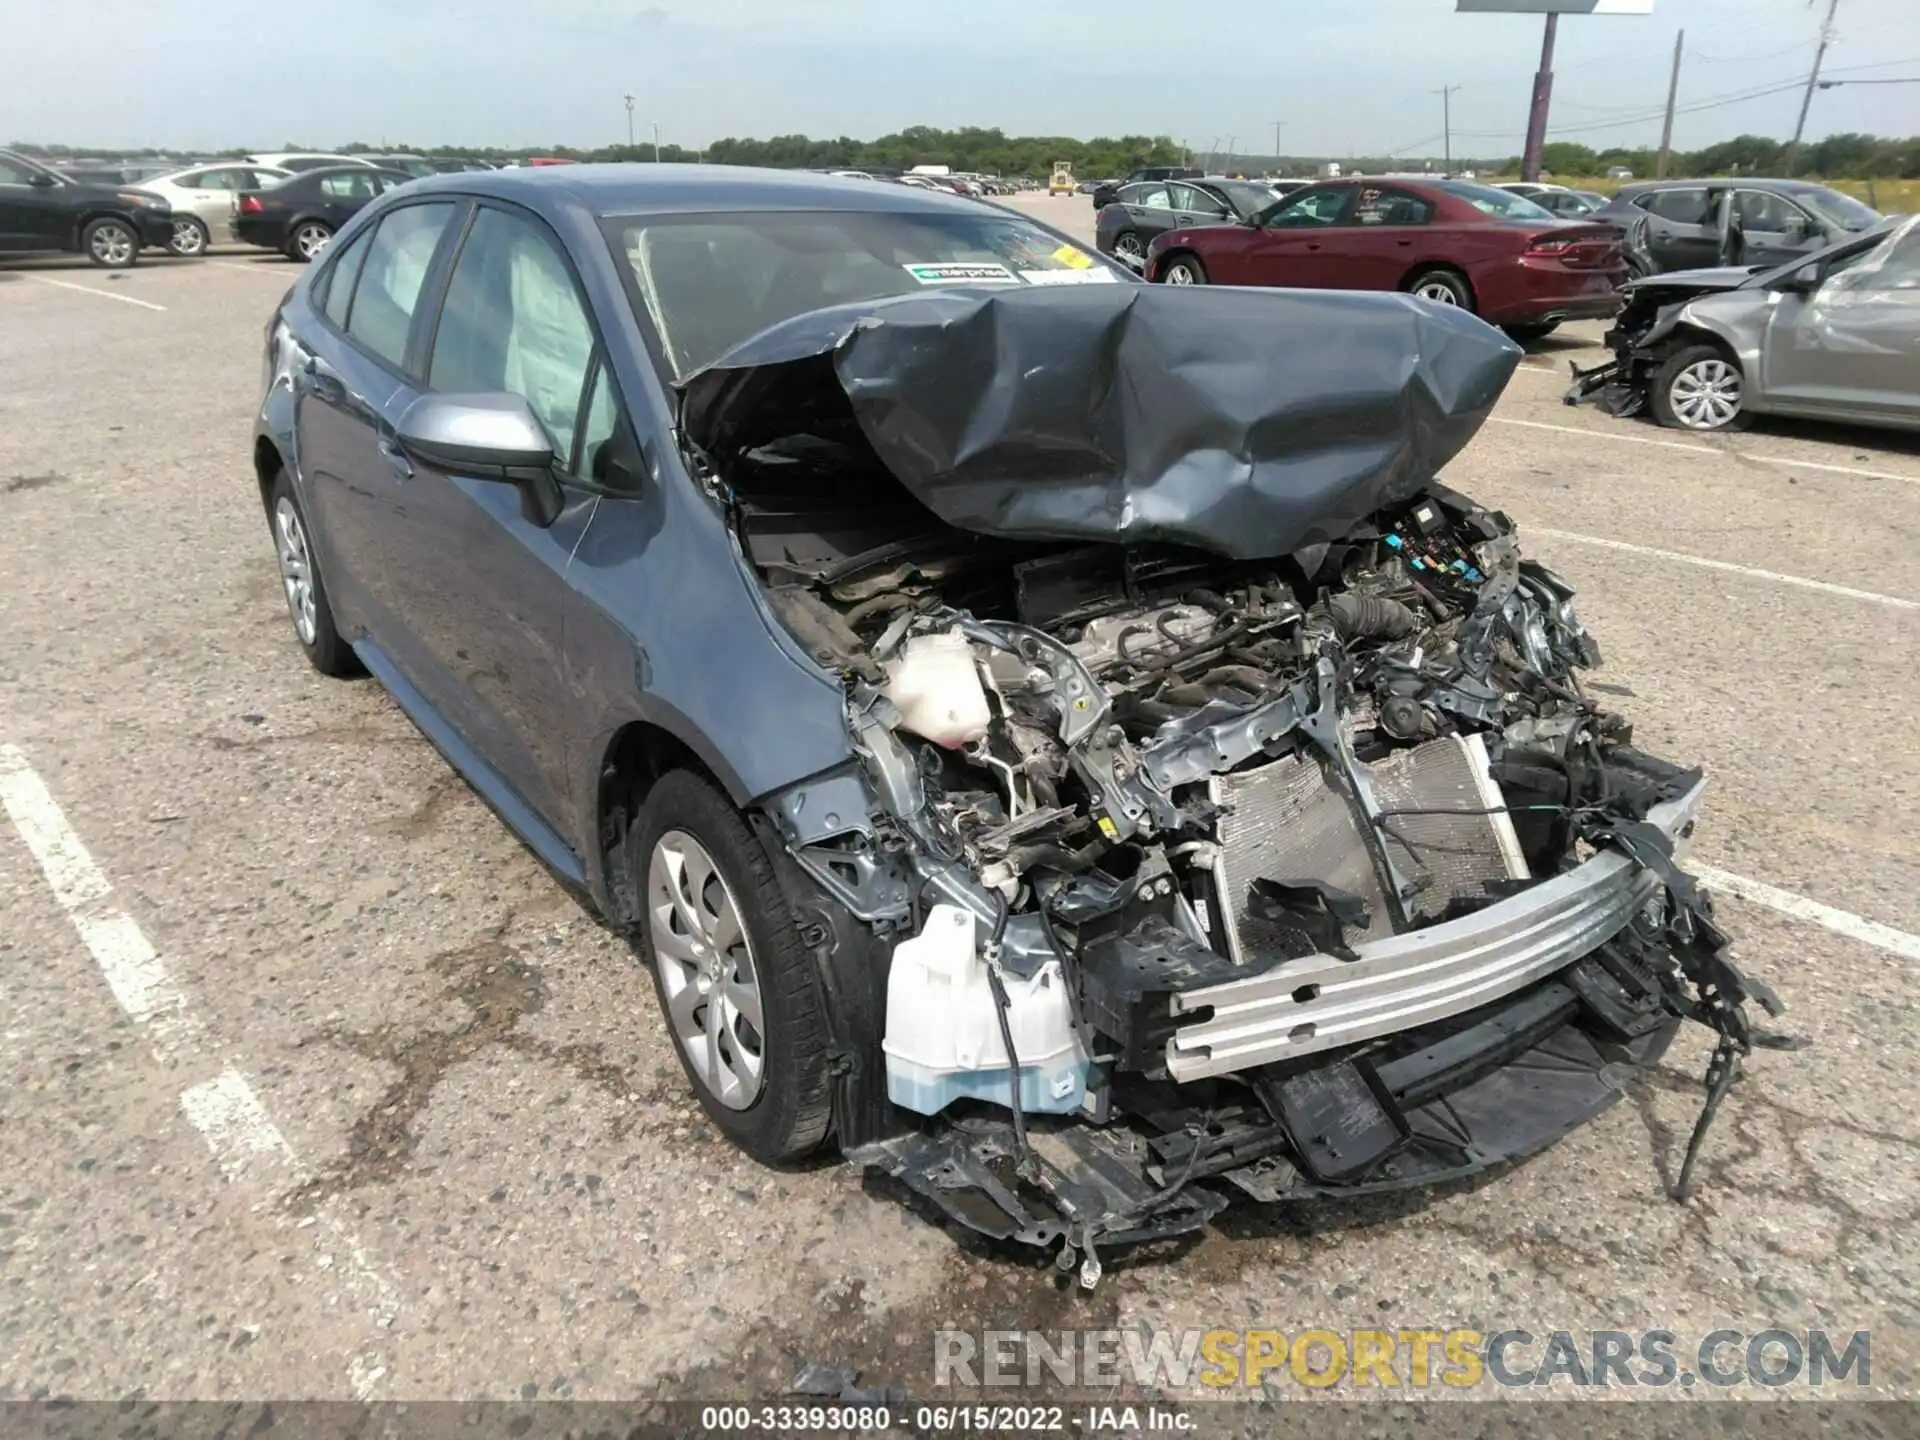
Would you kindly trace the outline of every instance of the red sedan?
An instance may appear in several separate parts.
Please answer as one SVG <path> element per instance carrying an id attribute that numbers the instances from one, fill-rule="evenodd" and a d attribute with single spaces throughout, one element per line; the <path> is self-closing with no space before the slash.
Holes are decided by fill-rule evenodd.
<path id="1" fill-rule="evenodd" d="M 1303 188 L 1243 224 L 1174 230 L 1157 237 L 1149 247 L 1146 277 L 1169 284 L 1214 284 L 1407 291 L 1441 303 L 1461 306 L 1525 339 L 1545 335 L 1563 320 L 1610 317 L 1619 309 L 1626 273 L 1616 227 L 1605 223 L 1568 223 L 1521 196 L 1470 182 L 1360 179 L 1325 182 Z"/>

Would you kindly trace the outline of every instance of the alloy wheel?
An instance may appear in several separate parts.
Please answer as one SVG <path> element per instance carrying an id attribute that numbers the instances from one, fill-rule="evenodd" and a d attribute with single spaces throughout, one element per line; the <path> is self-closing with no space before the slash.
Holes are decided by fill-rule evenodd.
<path id="1" fill-rule="evenodd" d="M 761 1094 L 766 1054 L 764 1007 L 752 948 L 734 896 L 708 851 L 686 831 L 668 830 L 656 841 L 648 866 L 648 908 L 651 939 L 670 1028 L 706 1091 L 724 1107 L 747 1110 Z"/>
<path id="2" fill-rule="evenodd" d="M 1144 264 L 1144 251 L 1138 237 L 1130 232 L 1119 235 L 1114 242 L 1114 252 L 1116 257 L 1133 268 L 1138 269 Z"/>
<path id="3" fill-rule="evenodd" d="M 189 257 L 201 255 L 207 247 L 207 234 L 196 220 L 182 218 L 174 223 L 172 236 L 168 249 L 176 256 Z"/>
<path id="4" fill-rule="evenodd" d="M 279 567 L 290 613 L 298 635 L 304 645 L 313 646 L 318 633 L 315 589 L 310 551 L 298 510 L 289 497 L 281 496 L 275 508 L 276 547 Z"/>
<path id="5" fill-rule="evenodd" d="M 136 250 L 136 241 L 131 231 L 118 223 L 96 225 L 90 239 L 90 252 L 95 259 L 108 266 L 124 266 L 132 263 Z"/>
<path id="6" fill-rule="evenodd" d="M 1177 261 L 1169 267 L 1164 277 L 1164 283 L 1171 285 L 1193 285 L 1197 282 L 1190 266 L 1185 261 Z"/>
<path id="7" fill-rule="evenodd" d="M 330 232 L 326 227 L 316 224 L 304 224 L 297 229 L 294 236 L 294 245 L 301 258 L 310 261 L 325 250 L 330 239 Z"/>
<path id="8" fill-rule="evenodd" d="M 1448 306 L 1456 306 L 1460 304 L 1459 298 L 1453 287 L 1444 281 L 1436 280 L 1426 280 L 1417 286 L 1414 293 L 1419 297 Z"/>
<path id="9" fill-rule="evenodd" d="M 1674 376 L 1669 389 L 1669 403 L 1674 416 L 1687 428 L 1716 429 L 1725 425 L 1739 413 L 1743 382 L 1737 368 L 1722 358 L 1703 358 L 1682 369 Z"/>

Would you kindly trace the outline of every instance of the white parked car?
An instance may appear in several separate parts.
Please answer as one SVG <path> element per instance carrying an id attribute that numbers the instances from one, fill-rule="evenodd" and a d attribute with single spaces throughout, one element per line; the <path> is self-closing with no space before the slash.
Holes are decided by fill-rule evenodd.
<path id="1" fill-rule="evenodd" d="M 167 200 L 173 209 L 174 229 L 169 250 L 178 256 L 202 255 L 213 241 L 231 239 L 240 193 L 260 190 L 290 176 L 291 171 L 268 165 L 235 161 L 206 163 L 145 180 L 136 188 Z"/>
<path id="2" fill-rule="evenodd" d="M 371 163 L 362 157 L 322 152 L 266 152 L 243 157 L 247 162 L 282 169 L 295 173 L 343 165 L 366 165 Z"/>

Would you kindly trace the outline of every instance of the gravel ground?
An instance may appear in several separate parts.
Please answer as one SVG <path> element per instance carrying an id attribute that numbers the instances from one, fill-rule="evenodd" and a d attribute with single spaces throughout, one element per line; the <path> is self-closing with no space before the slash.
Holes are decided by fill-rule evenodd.
<path id="1" fill-rule="evenodd" d="M 1885 434 L 1777 424 L 1734 439 L 1690 441 L 1559 404 L 1565 360 L 1594 358 L 1598 326 L 1575 326 L 1538 346 L 1448 481 L 1519 519 L 1530 546 L 1570 577 L 1647 746 L 1706 766 L 1715 782 L 1695 861 L 1812 902 L 1812 920 L 1734 898 L 1723 905 L 1743 965 L 1778 988 L 1808 1051 L 1760 1056 L 1725 1107 L 1691 1205 L 1663 1193 L 1699 1103 L 1705 1032 L 1688 1033 L 1628 1102 L 1530 1163 L 1471 1187 L 1351 1212 L 1233 1213 L 1193 1243 L 1115 1266 L 1091 1297 L 1062 1289 L 1049 1270 L 941 1228 L 834 1162 L 770 1172 L 731 1150 L 693 1104 L 635 959 L 539 867 L 371 682 L 333 683 L 312 674 L 291 639 L 247 456 L 265 319 L 296 270 L 254 252 L 224 251 L 199 264 L 156 260 L 117 277 L 67 262 L 0 264 L 0 745 L 16 746 L 113 888 L 103 898 L 72 865 L 62 892 L 12 827 L 0 826 L 0 1397 L 600 1399 L 778 1397 L 803 1359 L 853 1367 L 871 1381 L 928 1393 L 934 1330 L 1354 1329 L 1872 1331 L 1872 1394 L 1914 1398 L 1920 1197 L 1912 933 L 1920 930 L 1920 765 L 1912 717 L 1920 707 L 1920 441 Z M 141 1025 L 74 925 L 110 910 L 136 922 L 169 978 Z M 1086 200 L 1022 202 L 1076 233 L 1092 233 Z"/>

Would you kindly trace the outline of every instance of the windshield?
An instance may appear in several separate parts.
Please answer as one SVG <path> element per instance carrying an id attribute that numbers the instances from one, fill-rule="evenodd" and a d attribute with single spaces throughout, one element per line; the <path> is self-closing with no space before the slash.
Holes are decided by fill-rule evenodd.
<path id="1" fill-rule="evenodd" d="M 863 212 L 736 213 L 628 218 L 608 222 L 619 252 L 631 266 L 639 293 L 663 341 L 675 377 L 686 378 L 769 326 L 815 310 L 947 286 L 1122 283 L 1122 274 L 1091 252 L 1019 217 L 984 209 L 978 214 Z"/>
<path id="2" fill-rule="evenodd" d="M 1850 231 L 1864 231 L 1882 219 L 1879 213 L 1863 203 L 1844 194 L 1824 187 L 1795 188 L 1789 192 L 1794 199 L 1813 209 L 1824 219 Z"/>
<path id="3" fill-rule="evenodd" d="M 1437 187 L 1465 200 L 1483 213 L 1496 218 L 1535 221 L 1553 221 L 1556 217 L 1549 211 L 1528 198 L 1503 189 L 1460 182 L 1439 182 Z"/>

